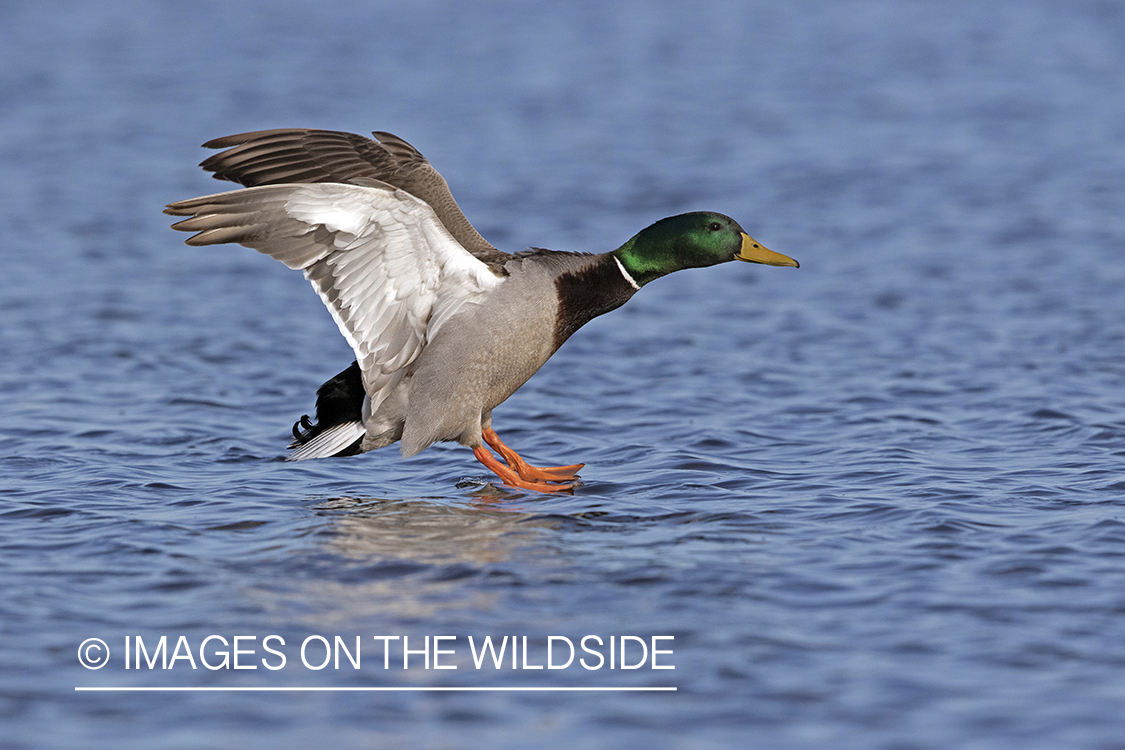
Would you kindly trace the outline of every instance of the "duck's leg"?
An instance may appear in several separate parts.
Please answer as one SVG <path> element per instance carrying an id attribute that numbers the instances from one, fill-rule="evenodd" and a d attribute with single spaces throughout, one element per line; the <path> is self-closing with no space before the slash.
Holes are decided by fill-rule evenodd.
<path id="1" fill-rule="evenodd" d="M 501 440 L 494 430 L 487 428 L 482 433 L 484 440 L 503 457 L 510 467 L 516 471 L 520 478 L 529 481 L 566 481 L 574 478 L 577 473 L 586 464 L 581 464 L 553 467 L 536 467 L 526 463 L 515 451 L 505 444 Z"/>
<path id="2" fill-rule="evenodd" d="M 541 492 L 553 492 L 569 490 L 574 487 L 574 483 L 553 483 L 525 480 L 512 468 L 496 459 L 486 447 L 482 445 L 474 449 L 474 455 L 482 464 L 500 477 L 506 485 Z"/>

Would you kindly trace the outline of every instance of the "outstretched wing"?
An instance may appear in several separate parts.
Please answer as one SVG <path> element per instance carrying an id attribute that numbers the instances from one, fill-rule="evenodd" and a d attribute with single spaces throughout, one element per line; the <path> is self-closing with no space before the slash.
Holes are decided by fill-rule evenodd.
<path id="1" fill-rule="evenodd" d="M 502 266 L 509 257 L 488 243 L 469 222 L 454 199 L 445 180 L 420 152 L 404 140 L 386 132 L 373 132 L 378 141 L 351 133 L 311 129 L 279 129 L 245 133 L 212 140 L 205 147 L 225 150 L 206 159 L 200 166 L 218 179 L 229 180 L 248 187 L 272 184 L 317 183 L 353 183 L 364 180 L 376 180 L 407 191 L 431 206 L 438 218 L 463 248 L 476 257 L 496 267 Z"/>
<path id="2" fill-rule="evenodd" d="M 198 233 L 186 241 L 190 246 L 238 242 L 303 272 L 322 299 L 356 354 L 373 412 L 401 380 L 407 366 L 414 361 L 439 327 L 464 304 L 480 301 L 487 292 L 504 281 L 457 242 L 428 204 L 406 191 L 368 179 L 366 184 L 285 184 L 261 186 L 171 203 L 165 213 L 191 217 L 172 225 L 177 230 Z"/>

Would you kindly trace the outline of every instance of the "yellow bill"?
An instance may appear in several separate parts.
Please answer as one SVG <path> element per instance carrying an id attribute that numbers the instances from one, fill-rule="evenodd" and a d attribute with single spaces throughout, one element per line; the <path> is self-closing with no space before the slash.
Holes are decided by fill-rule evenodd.
<path id="1" fill-rule="evenodd" d="M 785 255 L 769 250 L 746 234 L 742 233 L 743 240 L 740 252 L 734 258 L 738 260 L 775 266 L 799 267 L 799 262 Z"/>

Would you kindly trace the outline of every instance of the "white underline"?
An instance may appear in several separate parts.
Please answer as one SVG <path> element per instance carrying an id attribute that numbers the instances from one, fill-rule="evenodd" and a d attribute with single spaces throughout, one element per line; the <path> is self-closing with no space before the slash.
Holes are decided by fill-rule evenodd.
<path id="1" fill-rule="evenodd" d="M 261 686 L 237 687 L 166 687 L 150 686 L 128 687 L 94 686 L 90 687 L 75 687 L 74 691 L 109 692 L 300 692 L 304 691 L 327 692 L 674 692 L 679 688 L 666 686 L 658 687 L 499 687 L 346 687 L 288 686 L 271 687 Z"/>

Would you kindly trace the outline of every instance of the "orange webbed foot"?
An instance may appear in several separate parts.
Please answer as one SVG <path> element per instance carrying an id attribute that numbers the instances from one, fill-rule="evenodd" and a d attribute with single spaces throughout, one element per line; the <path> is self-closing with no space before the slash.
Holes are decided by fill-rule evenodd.
<path id="1" fill-rule="evenodd" d="M 552 481 L 556 482 L 571 480 L 585 464 L 551 467 L 538 467 L 530 465 L 511 448 L 502 441 L 493 429 L 485 429 L 482 434 L 485 441 L 500 454 L 510 467 L 525 481 L 534 482 Z"/>
<path id="2" fill-rule="evenodd" d="M 482 431 L 482 435 L 486 443 L 499 453 L 507 464 L 500 463 L 483 445 L 473 450 L 474 454 L 480 462 L 499 476 L 506 485 L 543 492 L 551 492 L 574 489 L 575 483 L 570 481 L 574 479 L 584 464 L 552 467 L 538 467 L 530 465 L 511 448 L 505 444 L 490 427 Z"/>
<path id="3" fill-rule="evenodd" d="M 497 460 L 485 446 L 480 446 L 474 449 L 474 455 L 483 465 L 499 476 L 505 485 L 540 492 L 554 492 L 572 490 L 576 483 L 563 483 L 523 478 L 512 466 L 504 464 Z"/>

